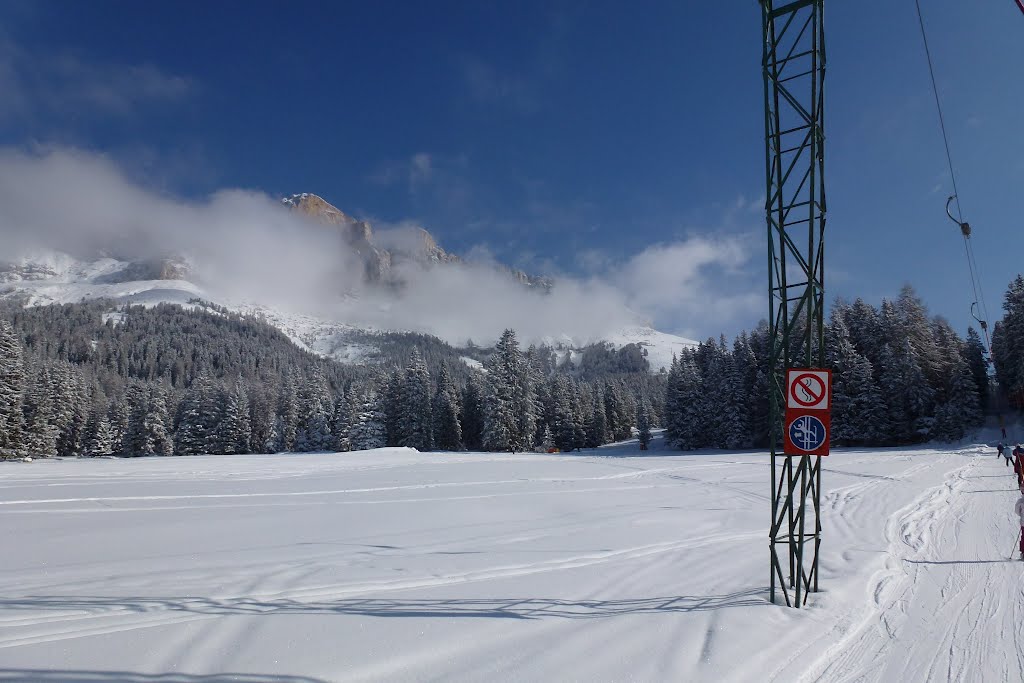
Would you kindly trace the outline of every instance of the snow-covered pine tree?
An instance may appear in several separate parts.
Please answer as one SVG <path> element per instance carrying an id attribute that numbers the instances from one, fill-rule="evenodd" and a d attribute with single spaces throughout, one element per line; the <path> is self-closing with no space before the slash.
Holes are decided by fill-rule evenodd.
<path id="1" fill-rule="evenodd" d="M 434 444 L 435 448 L 446 451 L 457 451 L 462 450 L 462 429 L 459 420 L 459 395 L 446 366 L 443 365 L 439 374 L 437 390 L 434 396 L 432 410 Z"/>
<path id="2" fill-rule="evenodd" d="M 417 348 L 413 348 L 408 365 L 406 366 L 402 385 L 399 431 L 402 437 L 398 445 L 414 448 L 420 451 L 430 451 L 433 447 L 431 404 L 431 380 L 424 361 Z"/>
<path id="3" fill-rule="evenodd" d="M 204 372 L 196 376 L 188 388 L 180 405 L 177 426 L 174 436 L 175 453 L 179 455 L 190 455 L 211 453 L 220 450 L 218 440 L 218 429 L 221 419 L 221 405 L 218 392 L 208 375 Z"/>
<path id="4" fill-rule="evenodd" d="M 727 391 L 724 408 L 725 415 L 724 446 L 730 449 L 750 448 L 753 442 L 751 431 L 751 406 L 766 397 L 756 397 L 752 394 L 753 380 L 756 373 L 756 362 L 745 333 L 734 340 L 727 379 Z"/>
<path id="5" fill-rule="evenodd" d="M 50 368 L 46 362 L 40 360 L 31 376 L 32 382 L 27 386 L 23 402 L 25 422 L 25 445 L 29 456 L 36 457 L 54 457 L 58 454 L 56 447 L 59 430 L 54 424 L 53 416 L 54 412 Z"/>
<path id="6" fill-rule="evenodd" d="M 109 407 L 107 416 L 111 432 L 111 448 L 114 455 L 125 455 L 125 440 L 128 430 L 130 419 L 130 408 L 127 401 L 127 397 L 123 395 L 114 399 Z"/>
<path id="7" fill-rule="evenodd" d="M 51 363 L 49 379 L 50 384 L 49 393 L 52 399 L 51 423 L 57 433 L 56 450 L 60 457 L 74 457 L 82 452 L 83 431 L 87 417 L 88 399 L 84 381 L 77 369 L 67 362 Z"/>
<path id="8" fill-rule="evenodd" d="M 469 375 L 462 396 L 462 409 L 460 422 L 462 429 L 463 443 L 468 450 L 478 450 L 482 449 L 483 416 L 481 387 L 478 373 L 474 372 Z"/>
<path id="9" fill-rule="evenodd" d="M 245 384 L 241 377 L 238 377 L 234 387 L 226 396 L 224 407 L 224 415 L 219 426 L 219 439 L 221 452 L 228 454 L 244 454 L 252 452 L 250 441 L 252 431 L 251 427 L 249 399 Z"/>
<path id="10" fill-rule="evenodd" d="M 930 318 L 927 308 L 910 284 L 906 284 L 901 289 L 899 296 L 894 304 L 898 317 L 902 336 L 909 340 L 917 357 L 918 363 L 925 376 L 933 387 L 942 382 L 945 366 L 943 359 L 943 350 L 937 341 L 933 322 Z M 949 329 L 954 339 L 956 338 L 955 332 Z"/>
<path id="11" fill-rule="evenodd" d="M 827 330 L 826 343 L 826 355 L 833 370 L 832 399 L 831 441 L 835 444 L 869 444 L 878 442 L 889 430 L 885 406 L 873 377 L 873 371 L 867 358 L 857 352 L 849 338 L 849 333 L 842 318 L 834 315 Z"/>
<path id="12" fill-rule="evenodd" d="M 279 391 L 275 424 L 276 428 L 276 444 L 278 452 L 289 452 L 296 449 L 296 436 L 298 421 L 298 404 L 295 383 L 293 376 L 293 371 L 289 369 L 285 371 Z"/>
<path id="13" fill-rule="evenodd" d="M 979 400 L 980 409 L 984 412 L 988 408 L 989 400 L 989 388 L 987 351 L 980 337 L 973 327 L 969 327 L 966 341 L 962 350 L 962 356 L 967 365 L 975 384 Z"/>
<path id="14" fill-rule="evenodd" d="M 399 446 L 408 436 L 403 430 L 405 426 L 402 415 L 404 395 L 404 375 L 397 367 L 391 369 L 381 384 L 381 407 L 383 411 L 386 439 L 386 445 L 391 446 Z"/>
<path id="15" fill-rule="evenodd" d="M 723 338 L 717 344 L 710 338 L 705 343 L 705 359 L 701 376 L 702 385 L 704 389 L 700 406 L 700 421 L 702 425 L 700 445 L 705 447 L 722 448 L 726 447 L 729 425 L 727 409 L 731 396 L 731 386 L 729 382 L 731 371 L 730 359 Z"/>
<path id="16" fill-rule="evenodd" d="M 166 390 L 159 384 L 150 384 L 146 399 L 146 414 L 144 420 L 144 428 L 146 432 L 146 442 L 151 445 L 151 450 L 148 454 L 162 456 L 169 456 L 173 454 L 173 442 L 170 436 L 168 427 L 170 420 L 167 408 Z"/>
<path id="17" fill-rule="evenodd" d="M 531 345 L 528 349 L 524 359 L 527 367 L 528 375 L 528 382 L 527 393 L 532 399 L 531 403 L 532 413 L 524 422 L 523 426 L 524 430 L 532 420 L 533 433 L 527 436 L 527 442 L 533 446 L 540 445 L 543 439 L 546 385 L 546 379 L 553 370 L 554 364 L 554 355 L 551 349 L 545 346 L 538 349 L 535 345 Z"/>
<path id="18" fill-rule="evenodd" d="M 979 426 L 982 421 L 982 413 L 974 379 L 965 359 L 958 358 L 950 372 L 947 400 L 936 410 L 935 434 L 938 438 L 948 441 L 956 441 L 962 439 L 968 431 Z"/>
<path id="19" fill-rule="evenodd" d="M 585 428 L 585 448 L 595 448 L 608 442 L 605 395 L 601 384 L 594 384 L 591 412 Z"/>
<path id="20" fill-rule="evenodd" d="M 350 433 L 353 425 L 355 416 L 353 410 L 355 397 L 354 393 L 350 387 L 346 392 L 339 393 L 336 398 L 334 410 L 331 420 L 331 432 L 333 447 L 337 452 L 344 452 L 352 450 L 350 438 Z"/>
<path id="21" fill-rule="evenodd" d="M 115 454 L 115 439 L 106 410 L 100 405 L 91 410 L 87 421 L 85 455 L 93 457 L 109 456 Z"/>
<path id="22" fill-rule="evenodd" d="M 1018 275 L 1010 284 L 1004 297 L 1003 308 L 1005 313 L 1003 319 L 994 324 L 992 342 L 992 354 L 995 373 L 1000 389 L 1018 409 L 1024 407 L 1024 276 Z"/>
<path id="23" fill-rule="evenodd" d="M 555 446 L 554 438 L 550 427 L 545 422 L 543 433 L 540 444 L 544 452 L 550 452 Z"/>
<path id="24" fill-rule="evenodd" d="M 147 427 L 148 405 L 148 393 L 145 386 L 141 382 L 135 381 L 126 386 L 125 399 L 129 409 L 129 418 L 123 444 L 123 455 L 127 457 L 137 457 L 153 454 L 155 445 L 151 439 L 151 433 Z"/>
<path id="25" fill-rule="evenodd" d="M 898 443 L 911 443 L 924 441 L 931 437 L 931 431 L 934 420 L 934 393 L 919 364 L 913 347 L 908 339 L 898 352 L 885 345 L 882 350 L 881 390 L 887 401 L 890 420 L 890 439 Z"/>
<path id="26" fill-rule="evenodd" d="M 523 450 L 523 435 L 519 433 L 520 423 L 518 411 L 523 408 L 522 401 L 524 394 L 521 384 L 523 379 L 523 364 L 514 331 L 505 330 L 486 364 L 485 390 L 483 397 L 483 410 L 484 422 L 482 438 L 484 449 L 490 451 L 510 451 Z"/>
<path id="27" fill-rule="evenodd" d="M 21 344 L 8 321 L 0 319 L 0 458 L 20 457 L 24 455 L 24 422 L 23 403 L 25 388 L 25 374 Z"/>
<path id="28" fill-rule="evenodd" d="M 545 429 L 549 428 L 551 416 L 550 381 L 550 375 L 543 374 L 541 379 L 536 386 L 536 408 L 537 412 L 536 417 L 534 441 L 539 445 L 543 445 Z"/>
<path id="29" fill-rule="evenodd" d="M 538 397 L 537 386 L 543 382 L 543 376 L 536 347 L 531 345 L 525 354 L 520 355 L 519 376 L 514 397 L 516 424 L 517 450 L 528 451 L 533 451 L 536 444 L 537 425 L 542 409 Z M 518 346 L 516 342 L 515 349 L 518 354 Z"/>
<path id="30" fill-rule="evenodd" d="M 635 420 L 635 406 L 629 393 L 621 384 L 615 381 L 607 381 L 604 386 L 606 416 L 611 440 L 620 441 L 628 439 L 632 436 L 632 430 Z"/>
<path id="31" fill-rule="evenodd" d="M 385 417 L 381 398 L 374 392 L 370 391 L 363 400 L 350 436 L 352 450 L 364 450 L 384 447 L 386 443 L 386 430 L 384 421 Z"/>
<path id="32" fill-rule="evenodd" d="M 858 353 L 868 359 L 874 369 L 878 367 L 882 345 L 884 341 L 880 323 L 879 313 L 874 307 L 859 298 L 847 309 L 843 311 L 843 319 L 847 326 L 851 342 Z"/>
<path id="33" fill-rule="evenodd" d="M 646 401 L 641 401 L 638 408 L 637 421 L 638 439 L 641 450 L 647 450 L 652 437 L 650 428 L 649 411 Z"/>
<path id="34" fill-rule="evenodd" d="M 684 450 L 697 449 L 702 441 L 701 433 L 703 426 L 701 422 L 703 417 L 702 402 L 703 389 L 702 380 L 692 353 L 685 350 L 675 365 L 674 373 L 670 373 L 670 383 L 667 389 L 666 408 L 671 398 L 674 413 L 666 415 L 666 440 L 674 446 Z"/>
<path id="35" fill-rule="evenodd" d="M 570 452 L 585 446 L 586 435 L 584 427 L 584 418 L 580 404 L 579 395 L 579 387 L 574 380 L 565 375 L 557 375 L 554 379 L 551 392 L 554 405 L 554 414 L 552 430 L 555 445 L 563 452 Z"/>
<path id="36" fill-rule="evenodd" d="M 268 443 L 271 439 L 275 417 L 274 404 L 274 396 L 276 392 L 271 390 L 271 385 L 262 385 L 258 383 L 247 387 L 250 409 L 250 444 L 253 452 L 268 452 Z"/>
<path id="37" fill-rule="evenodd" d="M 295 450 L 301 452 L 330 450 L 333 446 L 330 430 L 330 420 L 333 410 L 329 391 L 325 377 L 318 366 L 314 372 L 303 384 L 298 393 L 298 409 Z"/>

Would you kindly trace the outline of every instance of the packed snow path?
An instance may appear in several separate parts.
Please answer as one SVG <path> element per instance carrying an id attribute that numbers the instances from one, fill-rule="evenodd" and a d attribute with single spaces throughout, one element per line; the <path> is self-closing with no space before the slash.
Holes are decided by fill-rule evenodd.
<path id="1" fill-rule="evenodd" d="M 0 548 L 0 681 L 302 682 L 363 680 L 810 681 L 1023 681 L 1024 563 L 1008 560 L 1015 535 L 1013 476 L 988 448 L 840 451 L 825 461 L 821 587 L 807 610 L 790 610 L 767 603 L 768 460 L 764 454 L 637 452 L 629 444 L 580 455 L 423 454 L 397 449 L 334 455 L 229 456 L 0 464 Z"/>

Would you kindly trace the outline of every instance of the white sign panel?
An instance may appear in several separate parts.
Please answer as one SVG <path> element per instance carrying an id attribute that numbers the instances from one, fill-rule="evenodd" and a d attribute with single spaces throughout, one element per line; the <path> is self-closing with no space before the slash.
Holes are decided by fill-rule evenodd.
<path id="1" fill-rule="evenodd" d="M 827 370 L 805 369 L 788 369 L 787 374 L 787 407 L 792 409 L 811 410 L 830 410 L 830 380 L 831 372 Z"/>

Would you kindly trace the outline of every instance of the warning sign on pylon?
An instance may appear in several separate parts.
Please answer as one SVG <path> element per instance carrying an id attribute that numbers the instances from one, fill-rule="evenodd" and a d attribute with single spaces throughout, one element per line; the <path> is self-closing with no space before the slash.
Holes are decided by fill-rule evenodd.
<path id="1" fill-rule="evenodd" d="M 825 411 L 830 409 L 831 370 L 823 369 L 788 369 L 787 374 L 787 409 Z"/>
<path id="2" fill-rule="evenodd" d="M 830 412 L 798 410 L 788 409 L 786 413 L 784 432 L 783 452 L 788 455 L 812 455 L 825 456 L 829 455 Z"/>

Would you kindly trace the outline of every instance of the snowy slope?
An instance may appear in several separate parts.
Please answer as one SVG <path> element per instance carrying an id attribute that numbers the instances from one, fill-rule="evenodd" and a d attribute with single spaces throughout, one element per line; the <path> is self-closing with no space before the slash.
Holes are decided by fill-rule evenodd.
<path id="1" fill-rule="evenodd" d="M 665 333 L 646 327 L 635 326 L 624 328 L 606 335 L 604 340 L 610 343 L 617 348 L 633 343 L 637 344 L 647 351 L 647 358 L 652 370 L 656 372 L 661 369 L 669 370 L 673 356 L 678 356 L 683 349 L 696 347 L 698 342 L 685 338 Z"/>
<path id="2" fill-rule="evenodd" d="M 6 557 L 0 572 L 0 680 L 148 680 L 174 673 L 183 680 L 208 680 L 395 681 L 1019 681 L 1024 679 L 1021 562 L 1006 562 L 1015 534 L 1013 478 L 986 448 L 838 451 L 824 463 L 822 589 L 804 611 L 767 603 L 768 463 L 763 453 L 637 453 L 629 443 L 574 455 L 442 454 L 389 449 L 346 454 L 206 457 L 0 463 L 0 539 Z"/>

